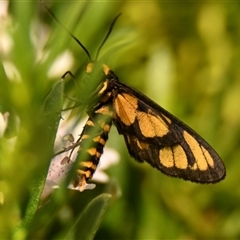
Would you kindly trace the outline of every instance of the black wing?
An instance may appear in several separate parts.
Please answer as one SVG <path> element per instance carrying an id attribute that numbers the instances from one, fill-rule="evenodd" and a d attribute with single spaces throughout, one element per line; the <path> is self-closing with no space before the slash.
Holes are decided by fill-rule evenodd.
<path id="1" fill-rule="evenodd" d="M 120 82 L 118 82 L 113 95 L 114 122 L 120 134 L 124 136 L 130 155 L 137 160 L 141 162 L 145 161 L 162 172 L 170 176 L 181 178 L 195 182 L 204 183 L 211 183 L 220 181 L 226 176 L 224 164 L 219 156 L 211 146 L 201 137 L 189 127 L 157 104 L 141 93 Z"/>

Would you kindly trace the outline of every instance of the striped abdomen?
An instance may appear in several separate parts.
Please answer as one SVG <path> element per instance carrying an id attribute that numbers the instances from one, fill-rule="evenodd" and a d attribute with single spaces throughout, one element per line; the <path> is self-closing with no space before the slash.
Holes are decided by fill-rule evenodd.
<path id="1" fill-rule="evenodd" d="M 80 139 L 80 144 L 78 160 L 79 162 L 79 166 L 77 170 L 77 176 L 73 182 L 73 186 L 75 187 L 79 186 L 80 191 L 83 191 L 85 189 L 86 183 L 89 179 L 91 179 L 99 163 L 100 158 L 103 152 L 104 147 L 108 138 L 108 136 L 112 123 L 112 112 L 109 105 L 104 105 L 91 114 L 86 123 L 81 134 Z"/>

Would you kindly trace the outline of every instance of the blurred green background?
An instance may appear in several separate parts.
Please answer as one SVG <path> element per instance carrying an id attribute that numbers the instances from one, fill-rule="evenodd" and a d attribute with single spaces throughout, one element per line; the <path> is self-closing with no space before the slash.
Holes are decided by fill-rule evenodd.
<path id="1" fill-rule="evenodd" d="M 189 125 L 208 141 L 221 156 L 226 166 L 227 175 L 225 180 L 217 184 L 202 185 L 168 177 L 145 164 L 138 164 L 129 155 L 122 136 L 118 135 L 117 130 L 113 126 L 107 145 L 117 151 L 120 157 L 120 162 L 107 170 L 110 180 L 109 184 L 100 184 L 93 190 L 80 193 L 72 190 L 56 191 L 38 211 L 34 218 L 26 221 L 26 211 L 29 211 L 29 199 L 33 199 L 37 179 L 45 172 L 51 159 L 52 137 L 48 142 L 44 134 L 50 127 L 38 117 L 48 92 L 68 69 L 75 74 L 77 80 L 81 81 L 88 58 L 83 51 L 61 26 L 57 24 L 37 1 L 11 1 L 6 15 L 1 16 L 0 37 L 0 54 L 1 58 L 0 77 L 0 113 L 10 112 L 8 126 L 0 141 L 0 239 L 60 239 L 73 225 L 88 203 L 101 193 L 111 193 L 113 196 L 94 239 L 97 239 L 235 239 L 240 238 L 240 190 L 239 185 L 240 159 L 240 73 L 239 69 L 240 57 L 240 2 L 232 2 L 227 3 L 199 1 L 195 2 L 139 1 L 96 1 L 92 2 L 72 1 L 53 1 L 45 3 L 54 13 L 62 24 L 84 44 L 93 58 L 113 19 L 118 13 L 122 13 L 99 56 L 115 73 L 121 81 L 137 89 L 145 94 Z M 51 68 L 56 58 L 66 51 L 71 53 L 73 61 L 54 71 Z M 67 90 L 72 92 L 76 91 L 71 83 L 66 85 Z M 6 36 L 11 46 L 6 50 L 5 42 Z M 10 141 L 13 136 L 17 136 L 15 145 Z M 23 218 L 27 223 L 24 228 L 21 224 Z M 82 115 L 79 109 L 76 114 Z"/>

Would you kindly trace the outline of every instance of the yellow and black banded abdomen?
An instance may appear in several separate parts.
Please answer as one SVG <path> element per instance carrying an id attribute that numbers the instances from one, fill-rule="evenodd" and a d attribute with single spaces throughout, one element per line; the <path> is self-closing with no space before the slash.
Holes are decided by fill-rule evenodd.
<path id="1" fill-rule="evenodd" d="M 81 134 L 80 139 L 80 145 L 79 152 L 78 156 L 79 166 L 77 170 L 77 175 L 73 182 L 73 187 L 79 187 L 80 191 L 84 190 L 87 181 L 92 178 L 93 175 L 96 170 L 99 163 L 100 158 L 103 152 L 103 149 L 108 139 L 108 135 L 111 128 L 112 122 L 112 112 L 107 104 L 100 108 L 91 114 L 86 123 Z"/>

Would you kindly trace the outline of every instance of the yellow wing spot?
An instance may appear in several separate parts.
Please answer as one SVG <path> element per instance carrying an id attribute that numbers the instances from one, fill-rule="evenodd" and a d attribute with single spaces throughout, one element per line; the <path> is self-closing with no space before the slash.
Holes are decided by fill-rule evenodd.
<path id="1" fill-rule="evenodd" d="M 171 124 L 171 120 L 167 117 L 165 115 L 161 114 L 162 117 L 163 115 L 164 119 L 166 119 L 169 124 Z"/>
<path id="2" fill-rule="evenodd" d="M 198 168 L 196 161 L 193 165 L 194 166 L 190 166 L 188 167 L 192 170 L 197 170 Z"/>
<path id="3" fill-rule="evenodd" d="M 137 103 L 138 102 L 137 99 L 127 94 L 118 94 L 114 102 L 114 108 L 115 106 L 116 113 L 120 119 L 124 124 L 128 126 L 134 123 L 136 115 Z"/>
<path id="4" fill-rule="evenodd" d="M 122 95 L 126 100 L 127 101 L 133 106 L 135 107 L 133 108 L 137 108 L 138 104 L 138 99 L 135 97 L 134 97 L 131 95 L 127 93 L 122 93 Z"/>
<path id="5" fill-rule="evenodd" d="M 190 134 L 185 131 L 183 133 L 184 138 L 189 146 L 194 156 L 197 163 L 198 168 L 203 171 L 207 170 L 208 166 L 208 164 L 204 155 L 203 154 L 202 150 L 199 144 Z"/>
<path id="6" fill-rule="evenodd" d="M 140 141 L 136 138 L 135 140 L 137 144 L 137 145 L 141 150 L 146 149 L 150 148 L 149 147 L 149 145 L 145 142 Z"/>
<path id="7" fill-rule="evenodd" d="M 161 114 L 161 117 L 165 119 L 169 124 L 171 124 L 171 120 L 163 114 Z M 152 115 L 157 115 L 155 114 L 154 113 L 151 109 L 148 109 L 148 113 Z M 163 120 L 162 119 L 162 121 L 163 121 Z"/>
<path id="8" fill-rule="evenodd" d="M 149 114 L 143 112 L 139 112 L 137 113 L 138 119 L 139 127 L 143 136 L 151 138 L 154 137 L 162 137 L 168 133 L 169 131 L 168 127 L 166 124 L 160 117 Z"/>
<path id="9" fill-rule="evenodd" d="M 127 139 L 127 141 L 130 145 L 131 144 L 131 140 L 129 136 L 130 135 L 126 135 Z"/>
<path id="10" fill-rule="evenodd" d="M 109 106 L 105 105 L 103 106 L 96 111 L 95 112 L 95 113 L 99 113 L 105 115 L 112 116 L 112 111 L 110 111 Z"/>
<path id="11" fill-rule="evenodd" d="M 201 146 L 203 153 L 208 164 L 213 168 L 214 168 L 214 163 L 213 159 L 209 153 L 209 151 L 208 151 L 202 146 Z"/>
<path id="12" fill-rule="evenodd" d="M 159 157 L 160 163 L 164 166 L 168 168 L 170 168 L 174 166 L 174 159 L 172 149 L 170 147 L 166 147 L 162 149 L 160 149 L 159 153 Z"/>
<path id="13" fill-rule="evenodd" d="M 177 145 L 177 146 L 173 148 L 173 152 L 175 165 L 176 167 L 182 169 L 186 169 L 188 166 L 187 156 L 186 156 L 185 152 L 181 146 L 179 145 Z"/>

